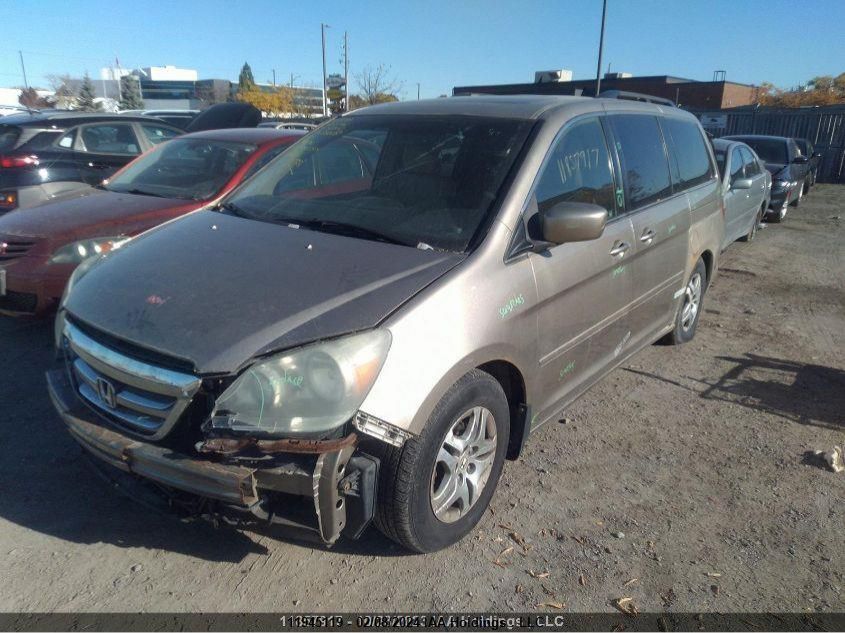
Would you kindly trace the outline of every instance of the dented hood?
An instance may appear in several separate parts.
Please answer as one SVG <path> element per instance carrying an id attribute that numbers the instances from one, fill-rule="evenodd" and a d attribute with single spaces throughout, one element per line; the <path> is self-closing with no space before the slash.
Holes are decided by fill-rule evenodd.
<path id="1" fill-rule="evenodd" d="M 143 235 L 92 268 L 76 285 L 65 306 L 73 317 L 124 341 L 193 363 L 198 374 L 232 373 L 246 365 L 254 356 L 376 326 L 398 306 L 463 260 L 464 254 L 436 252 L 266 223 L 204 210 Z"/>

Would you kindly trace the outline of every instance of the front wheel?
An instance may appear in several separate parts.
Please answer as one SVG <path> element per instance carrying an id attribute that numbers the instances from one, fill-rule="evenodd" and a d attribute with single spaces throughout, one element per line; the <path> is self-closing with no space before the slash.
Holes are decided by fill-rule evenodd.
<path id="1" fill-rule="evenodd" d="M 763 216 L 763 212 L 762 207 L 757 213 L 754 218 L 752 225 L 746 235 L 739 239 L 744 242 L 748 242 L 752 241 L 756 237 L 757 231 L 759 226 L 762 221 Z"/>
<path id="2" fill-rule="evenodd" d="M 798 190 L 798 196 L 791 203 L 795 208 L 799 207 L 802 201 L 806 184 L 806 180 Z"/>
<path id="3" fill-rule="evenodd" d="M 703 307 L 703 301 L 707 285 L 707 272 L 704 260 L 700 258 L 697 262 L 686 285 L 680 307 L 677 312 L 674 329 L 665 337 L 664 342 L 674 345 L 690 342 L 694 337 Z"/>
<path id="4" fill-rule="evenodd" d="M 502 387 L 492 376 L 479 370 L 472 370 L 451 387 L 436 406 L 420 436 L 410 439 L 400 448 L 383 446 L 380 452 L 381 463 L 378 506 L 375 521 L 378 528 L 386 535 L 409 549 L 422 553 L 435 551 L 454 544 L 471 531 L 480 520 L 492 497 L 502 470 L 509 438 L 509 406 Z"/>

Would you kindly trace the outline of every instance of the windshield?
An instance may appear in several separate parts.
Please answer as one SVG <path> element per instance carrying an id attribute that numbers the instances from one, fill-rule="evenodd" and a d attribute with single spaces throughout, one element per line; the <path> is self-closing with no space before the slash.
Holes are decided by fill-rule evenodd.
<path id="1" fill-rule="evenodd" d="M 787 146 L 785 142 L 778 140 L 743 138 L 739 138 L 739 140 L 750 146 L 763 161 L 769 163 L 785 164 L 789 162 L 787 156 Z"/>
<path id="2" fill-rule="evenodd" d="M 251 144 L 195 138 L 181 138 L 169 141 L 135 160 L 106 184 L 108 190 L 121 193 L 137 193 L 171 198 L 200 200 L 213 197 L 256 150 L 256 146 Z"/>
<path id="3" fill-rule="evenodd" d="M 512 119 L 460 116 L 357 115 L 337 119 L 308 134 L 241 187 L 230 199 L 226 207 L 239 215 L 259 220 L 301 225 L 307 228 L 336 232 L 350 231 L 352 235 L 372 239 L 383 239 L 412 246 L 423 246 L 463 252 L 477 232 L 483 229 L 504 180 L 526 138 L 532 122 Z"/>

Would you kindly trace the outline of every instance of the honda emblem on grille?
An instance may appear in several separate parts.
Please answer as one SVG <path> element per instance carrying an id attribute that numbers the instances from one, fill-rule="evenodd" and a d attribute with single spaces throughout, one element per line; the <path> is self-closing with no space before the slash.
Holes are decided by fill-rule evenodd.
<path id="1" fill-rule="evenodd" d="M 112 409 L 116 408 L 117 402 L 115 389 L 112 383 L 105 379 L 97 377 L 97 393 L 106 406 Z"/>

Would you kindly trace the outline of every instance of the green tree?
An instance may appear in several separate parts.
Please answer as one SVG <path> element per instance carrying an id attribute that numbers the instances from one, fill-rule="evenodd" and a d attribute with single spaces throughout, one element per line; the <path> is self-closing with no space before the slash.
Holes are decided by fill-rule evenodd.
<path id="1" fill-rule="evenodd" d="M 119 106 L 119 110 L 132 110 L 144 108 L 144 103 L 141 97 L 140 82 L 139 78 L 133 75 L 126 75 L 120 78 L 120 90 L 121 96 Z"/>
<path id="2" fill-rule="evenodd" d="M 255 89 L 255 83 L 253 74 L 251 68 L 247 62 L 245 62 L 240 72 L 238 82 L 238 92 L 241 93 L 249 92 Z"/>
<path id="3" fill-rule="evenodd" d="M 94 87 L 87 72 L 86 72 L 84 76 L 79 90 L 77 102 L 77 109 L 86 112 L 94 112 L 102 110 L 102 104 L 94 101 L 95 97 Z"/>

